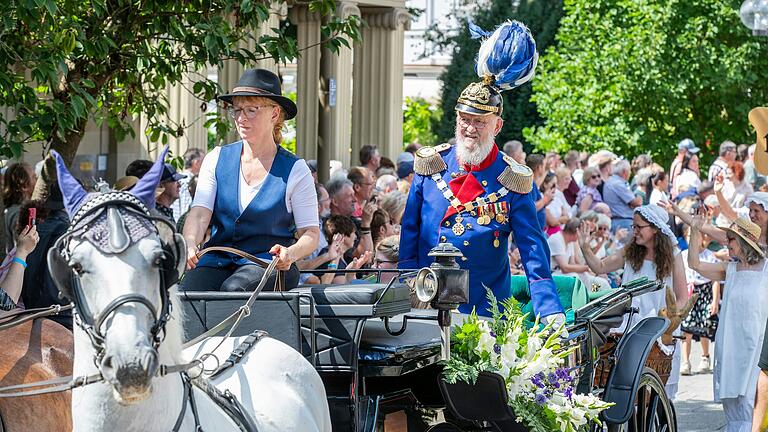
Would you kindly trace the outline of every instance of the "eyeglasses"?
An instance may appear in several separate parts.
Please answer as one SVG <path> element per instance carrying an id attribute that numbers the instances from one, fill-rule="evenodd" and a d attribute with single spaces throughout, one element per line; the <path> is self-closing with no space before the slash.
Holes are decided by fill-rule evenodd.
<path id="1" fill-rule="evenodd" d="M 373 260 L 373 264 L 375 267 L 379 267 L 381 263 L 382 264 L 398 264 L 398 261 L 383 260 L 375 259 Z"/>
<path id="2" fill-rule="evenodd" d="M 261 106 L 236 107 L 231 106 L 227 108 L 227 113 L 231 118 L 236 119 L 240 116 L 241 113 L 244 113 L 246 118 L 250 120 L 254 119 L 257 115 L 259 110 L 263 108 L 271 108 L 275 105 L 263 105 Z"/>
<path id="3" fill-rule="evenodd" d="M 593 179 L 597 179 L 601 177 L 598 175 L 593 175 L 589 178 Z"/>
<path id="4" fill-rule="evenodd" d="M 602 226 L 601 226 L 597 228 L 600 231 L 604 231 L 608 230 L 608 227 Z"/>
<path id="5" fill-rule="evenodd" d="M 461 127 L 467 129 L 471 124 L 477 130 L 484 129 L 488 125 L 488 121 L 476 119 L 474 120 L 468 119 L 461 116 L 457 117 L 458 122 Z"/>
<path id="6" fill-rule="evenodd" d="M 644 225 L 632 224 L 633 231 L 634 230 L 639 231 L 643 229 L 644 228 L 650 227 L 652 225 L 648 224 Z"/>

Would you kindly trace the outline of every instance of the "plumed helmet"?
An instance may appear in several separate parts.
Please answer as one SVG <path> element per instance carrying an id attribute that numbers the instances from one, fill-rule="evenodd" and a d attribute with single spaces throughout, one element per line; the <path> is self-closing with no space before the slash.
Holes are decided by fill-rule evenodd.
<path id="1" fill-rule="evenodd" d="M 463 91 L 457 101 L 455 110 L 477 115 L 495 114 L 501 116 L 503 109 L 503 101 L 501 92 L 515 88 L 527 82 L 533 77 L 538 58 L 535 42 L 529 29 L 522 23 L 515 21 L 508 21 L 500 25 L 494 32 L 486 32 L 471 22 L 469 24 L 469 30 L 473 39 L 486 38 L 481 45 L 475 67 L 476 72 L 482 81 L 470 83 Z"/>

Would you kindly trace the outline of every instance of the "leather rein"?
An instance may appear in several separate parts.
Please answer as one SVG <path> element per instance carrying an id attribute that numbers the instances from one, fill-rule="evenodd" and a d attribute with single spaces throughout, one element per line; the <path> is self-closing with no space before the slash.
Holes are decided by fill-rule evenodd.
<path id="1" fill-rule="evenodd" d="M 200 371 L 200 375 L 207 372 L 204 368 L 203 361 L 210 356 L 216 358 L 213 354 L 240 324 L 241 320 L 249 315 L 252 306 L 259 294 L 263 289 L 269 276 L 276 266 L 276 259 L 269 263 L 246 252 L 227 247 L 209 247 L 198 252 L 196 256 L 200 257 L 209 252 L 219 251 L 238 255 L 266 268 L 259 284 L 243 306 L 206 332 L 184 344 L 182 348 L 187 348 L 219 333 L 231 324 L 231 326 L 222 340 L 213 350 L 200 356 L 188 363 L 173 365 L 160 365 L 156 376 L 160 377 L 175 373 L 182 373 L 197 367 Z M 0 398 L 7 398 L 40 395 L 66 391 L 105 381 L 100 372 L 95 374 L 75 377 L 70 376 L 23 384 L 0 387 Z M 72 309 L 74 305 L 70 304 L 66 306 L 56 305 L 52 307 L 31 310 L 23 312 L 33 312 L 15 321 L 11 321 L 9 326 L 0 319 L 0 330 L 37 318 L 54 314 L 64 310 Z M 282 289 L 281 276 L 284 272 L 279 272 L 276 281 L 276 289 Z M 25 314 L 19 313 L 8 317 L 12 318 Z M 215 372 L 219 366 L 210 372 Z"/>

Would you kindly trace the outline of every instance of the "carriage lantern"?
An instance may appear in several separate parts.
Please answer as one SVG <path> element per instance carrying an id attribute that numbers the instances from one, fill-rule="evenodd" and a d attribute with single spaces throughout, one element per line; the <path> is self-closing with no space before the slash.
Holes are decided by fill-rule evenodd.
<path id="1" fill-rule="evenodd" d="M 460 250 L 451 244 L 447 243 L 440 243 L 429 252 L 428 257 L 434 257 L 435 261 L 427 268 L 423 268 L 418 272 L 415 285 L 417 298 L 423 302 L 429 302 L 432 307 L 438 310 L 438 322 L 443 332 L 443 359 L 449 358 L 450 339 L 451 311 L 468 302 L 469 275 L 467 270 L 461 269 L 456 260 L 463 256 Z"/>

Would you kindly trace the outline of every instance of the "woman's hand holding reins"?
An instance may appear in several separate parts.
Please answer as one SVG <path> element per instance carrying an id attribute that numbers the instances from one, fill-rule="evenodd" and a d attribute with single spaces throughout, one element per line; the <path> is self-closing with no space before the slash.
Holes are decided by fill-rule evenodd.
<path id="1" fill-rule="evenodd" d="M 268 253 L 276 257 L 274 258 L 277 262 L 276 267 L 277 270 L 289 270 L 291 265 L 296 261 L 296 259 L 291 248 L 284 246 L 278 244 L 273 246 Z"/>
<path id="2" fill-rule="evenodd" d="M 198 253 L 199 249 L 197 245 L 187 245 L 187 270 L 191 270 L 196 267 L 199 260 Z"/>

